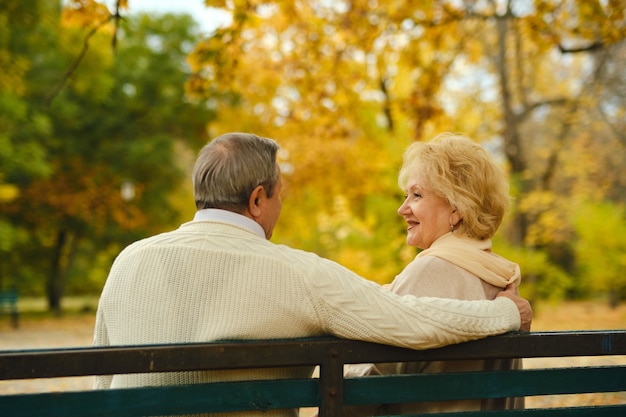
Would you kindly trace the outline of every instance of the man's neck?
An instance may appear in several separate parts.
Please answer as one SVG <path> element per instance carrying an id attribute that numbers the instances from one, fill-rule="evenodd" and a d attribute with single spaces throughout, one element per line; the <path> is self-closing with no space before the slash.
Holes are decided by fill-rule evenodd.
<path id="1" fill-rule="evenodd" d="M 265 239 L 266 237 L 263 228 L 251 218 L 244 215 L 226 210 L 218 209 L 203 209 L 196 212 L 193 221 L 215 221 L 233 224 L 243 227 L 252 232 Z"/>

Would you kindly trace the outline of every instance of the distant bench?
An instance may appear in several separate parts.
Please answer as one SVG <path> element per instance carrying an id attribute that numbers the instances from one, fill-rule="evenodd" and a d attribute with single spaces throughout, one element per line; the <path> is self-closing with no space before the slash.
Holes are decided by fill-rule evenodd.
<path id="1" fill-rule="evenodd" d="M 10 315 L 12 321 L 13 327 L 17 328 L 19 321 L 19 313 L 17 305 L 18 295 L 17 291 L 13 290 L 8 290 L 6 291 L 0 291 L 0 315 Z"/>
<path id="2" fill-rule="evenodd" d="M 196 344 L 13 351 L 0 351 L 0 380 L 135 373 L 271 367 L 320 366 L 320 377 L 311 379 L 228 382 L 190 385 L 72 392 L 0 395 L 0 415 L 14 417 L 84 417 L 109 416 L 124 417 L 307 407 L 319 407 L 320 417 L 339 417 L 344 405 L 494 398 L 626 391 L 626 331 L 582 331 L 578 332 L 516 332 L 428 351 L 416 351 L 363 342 L 326 338 Z M 619 355 L 619 365 L 435 374 L 393 375 L 350 378 L 343 378 L 343 365 L 351 363 L 441 360 L 596 356 Z M 621 404 L 606 404 L 578 407 L 451 413 L 440 415 L 498 417 L 519 416 L 581 417 L 585 416 L 626 417 L 626 401 Z"/>

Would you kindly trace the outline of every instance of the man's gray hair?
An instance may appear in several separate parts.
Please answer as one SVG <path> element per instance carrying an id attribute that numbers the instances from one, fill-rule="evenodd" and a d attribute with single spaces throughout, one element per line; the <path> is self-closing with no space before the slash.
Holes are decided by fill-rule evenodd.
<path id="1" fill-rule="evenodd" d="M 258 185 L 263 185 L 269 198 L 273 195 L 275 185 L 278 180 L 279 173 L 276 160 L 279 147 L 274 140 L 247 133 L 228 133 L 218 137 L 203 147 L 199 154 L 193 170 L 192 178 L 195 202 L 197 209 L 218 208 L 240 213 L 247 209 L 250 195 Z"/>

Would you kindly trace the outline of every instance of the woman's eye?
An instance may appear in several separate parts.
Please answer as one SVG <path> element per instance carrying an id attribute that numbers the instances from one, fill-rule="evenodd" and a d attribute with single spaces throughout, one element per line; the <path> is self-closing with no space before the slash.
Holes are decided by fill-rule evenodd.
<path id="1" fill-rule="evenodd" d="M 412 194 L 414 198 L 420 198 L 422 197 L 421 194 L 417 193 L 414 193 Z"/>

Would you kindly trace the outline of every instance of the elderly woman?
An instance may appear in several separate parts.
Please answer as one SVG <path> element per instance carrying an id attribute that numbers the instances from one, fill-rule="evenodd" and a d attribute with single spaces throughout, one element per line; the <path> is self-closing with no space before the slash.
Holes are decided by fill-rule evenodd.
<path id="1" fill-rule="evenodd" d="M 417 142 L 407 148 L 399 177 L 399 185 L 406 193 L 406 198 L 398 210 L 398 214 L 403 217 L 407 225 L 407 244 L 423 250 L 392 282 L 390 290 L 401 295 L 431 296 L 469 300 L 492 299 L 509 283 L 520 281 L 519 266 L 493 253 L 491 240 L 500 225 L 509 203 L 508 184 L 504 174 L 485 149 L 464 136 L 444 132 L 427 143 Z M 397 373 L 436 373 L 446 371 L 494 370 L 520 368 L 521 360 L 461 361 L 355 365 L 349 368 L 348 375 L 352 376 Z M 430 403 L 381 405 L 376 409 L 359 407 L 347 410 L 348 415 L 363 415 L 442 412 L 514 408 L 523 408 L 523 398 L 510 398 Z"/>

